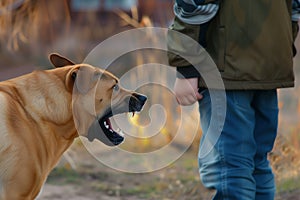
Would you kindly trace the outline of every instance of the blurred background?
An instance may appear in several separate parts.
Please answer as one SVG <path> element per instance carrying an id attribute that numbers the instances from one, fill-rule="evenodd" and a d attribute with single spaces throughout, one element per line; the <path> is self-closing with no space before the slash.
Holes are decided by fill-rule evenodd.
<path id="1" fill-rule="evenodd" d="M 89 52 L 106 39 L 122 31 L 145 27 L 162 27 L 167 28 L 172 22 L 173 16 L 173 0 L 50 0 L 0 0 L 0 82 L 35 70 L 52 68 L 47 58 L 50 52 L 57 52 L 78 63 L 82 62 Z M 185 117 L 184 127 L 187 133 L 191 130 L 197 130 L 196 138 L 186 138 L 176 144 L 179 147 L 186 144 L 186 140 L 193 139 L 193 143 L 181 158 L 167 167 L 158 171 L 146 174 L 127 174 L 110 169 L 97 161 L 86 151 L 80 140 L 77 140 L 56 168 L 51 174 L 39 199 L 110 199 L 114 200 L 121 199 L 186 199 L 190 200 L 207 199 L 213 194 L 204 189 L 199 180 L 197 158 L 199 139 L 202 133 L 195 124 L 198 120 L 197 107 L 196 105 L 190 115 Z M 270 155 L 273 169 L 276 174 L 277 188 L 277 199 L 300 199 L 300 100 L 299 96 L 300 92 L 300 53 L 295 59 L 296 88 L 280 90 L 280 105 L 279 133 L 274 150 Z M 173 139 L 181 121 L 174 113 L 181 113 L 180 108 L 171 92 L 156 85 L 140 88 L 140 92 L 144 93 L 150 98 L 145 109 L 147 111 L 152 104 L 162 104 L 165 110 L 167 118 L 163 127 L 158 134 L 150 139 L 133 139 L 126 141 L 122 148 L 129 151 L 145 153 L 149 152 L 168 144 Z M 167 64 L 163 57 L 164 53 L 153 50 L 146 50 L 133 52 L 120 58 L 114 62 L 111 71 L 120 76 L 131 69 L 142 64 L 155 63 Z M 134 125 L 134 133 L 143 134 L 139 128 L 140 124 L 150 123 L 146 112 L 127 119 Z M 142 71 L 138 71 L 132 75 L 131 80 L 134 84 Z M 161 116 L 159 112 L 151 118 L 159 120 Z M 296 45 L 300 52 L 300 41 L 298 36 Z M 159 70 L 155 72 L 160 76 L 164 76 L 163 72 Z"/>
<path id="2" fill-rule="evenodd" d="M 132 0 L 52 0 L 50 2 L 45 0 L 0 0 L 0 19 L 1 65 L 0 70 L 5 72 L 7 68 L 17 67 L 21 65 L 23 71 L 29 70 L 33 66 L 49 66 L 47 58 L 48 54 L 52 52 L 58 52 L 77 62 L 81 62 L 92 49 L 102 41 L 115 34 L 129 29 L 150 26 L 161 26 L 166 27 L 171 23 L 172 15 L 172 0 L 166 0 L 154 1 Z M 7 74 L 2 73 L 0 80 L 10 77 L 12 72 L 7 72 Z"/>

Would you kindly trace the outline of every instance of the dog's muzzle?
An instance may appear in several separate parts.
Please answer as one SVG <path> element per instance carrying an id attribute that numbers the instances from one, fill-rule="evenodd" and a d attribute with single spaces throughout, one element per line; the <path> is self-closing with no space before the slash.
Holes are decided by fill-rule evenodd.
<path id="1" fill-rule="evenodd" d="M 125 101 L 124 106 L 118 107 L 118 105 L 116 105 L 117 109 L 111 109 L 113 108 L 108 109 L 102 117 L 95 121 L 94 122 L 90 128 L 89 127 L 87 138 L 88 136 L 89 141 L 94 141 L 92 140 L 97 139 L 109 146 L 115 146 L 121 144 L 124 140 L 124 135 L 122 131 L 120 130 L 115 131 L 112 127 L 110 120 L 111 117 L 117 114 L 126 113 L 131 113 L 140 112 L 142 109 L 147 99 L 147 97 L 143 95 L 137 93 L 133 93 L 129 98 L 129 100 Z"/>

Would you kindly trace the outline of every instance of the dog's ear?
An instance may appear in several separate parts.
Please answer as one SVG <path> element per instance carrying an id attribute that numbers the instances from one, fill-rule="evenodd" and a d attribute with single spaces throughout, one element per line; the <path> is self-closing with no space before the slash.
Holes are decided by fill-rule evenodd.
<path id="1" fill-rule="evenodd" d="M 72 92 L 73 88 L 75 84 L 75 82 L 79 68 L 80 67 L 75 67 L 71 69 L 67 74 L 65 80 L 66 87 L 68 91 Z"/>
<path id="2" fill-rule="evenodd" d="M 52 63 L 55 68 L 63 67 L 66 66 L 71 65 L 75 65 L 75 63 L 64 57 L 56 53 L 53 53 L 49 55 L 49 59 L 51 63 Z"/>

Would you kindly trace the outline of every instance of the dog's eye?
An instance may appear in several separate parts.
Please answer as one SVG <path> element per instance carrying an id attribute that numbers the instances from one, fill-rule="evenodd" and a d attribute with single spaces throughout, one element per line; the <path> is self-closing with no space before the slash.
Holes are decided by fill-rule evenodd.
<path id="1" fill-rule="evenodd" d="M 115 92 L 119 91 L 119 87 L 118 84 L 117 84 L 113 86 L 113 89 Z"/>

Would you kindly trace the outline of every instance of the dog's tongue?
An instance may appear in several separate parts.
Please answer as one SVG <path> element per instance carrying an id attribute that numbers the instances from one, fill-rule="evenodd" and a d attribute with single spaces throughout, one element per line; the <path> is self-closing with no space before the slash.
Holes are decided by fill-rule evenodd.
<path id="1" fill-rule="evenodd" d="M 108 117 L 105 121 L 106 123 L 109 127 L 108 126 L 109 130 L 113 130 L 112 127 L 111 123 Z"/>

